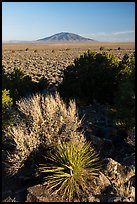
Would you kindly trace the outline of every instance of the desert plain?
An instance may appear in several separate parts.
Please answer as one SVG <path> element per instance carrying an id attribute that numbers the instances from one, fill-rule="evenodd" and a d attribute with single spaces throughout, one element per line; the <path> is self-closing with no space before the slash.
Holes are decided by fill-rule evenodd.
<path id="1" fill-rule="evenodd" d="M 73 63 L 75 59 L 89 49 L 95 51 L 99 52 L 106 51 L 107 52 L 114 55 L 120 59 L 124 56 L 125 53 L 129 54 L 135 51 L 135 43 L 130 42 L 128 43 L 105 43 L 97 42 L 99 43 L 81 44 L 46 44 L 42 43 L 22 44 L 2 44 L 2 64 L 7 72 L 12 72 L 15 67 L 19 68 L 26 74 L 30 75 L 34 81 L 38 81 L 42 77 L 46 77 L 50 84 L 54 83 L 57 84 L 61 82 L 63 78 L 63 70 L 68 66 Z M 101 46 L 102 47 L 101 51 L 100 50 Z"/>

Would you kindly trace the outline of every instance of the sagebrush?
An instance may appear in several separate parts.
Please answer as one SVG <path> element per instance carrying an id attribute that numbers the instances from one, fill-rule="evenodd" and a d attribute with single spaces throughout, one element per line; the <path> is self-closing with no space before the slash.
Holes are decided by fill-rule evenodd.
<path id="1" fill-rule="evenodd" d="M 25 161 L 33 151 L 41 145 L 45 148 L 49 147 L 53 147 L 57 145 L 59 140 L 63 142 L 73 141 L 74 143 L 77 141 L 82 144 L 85 140 L 85 139 L 81 131 L 78 130 L 81 125 L 81 120 L 78 118 L 75 101 L 70 101 L 68 108 L 65 104 L 61 99 L 58 93 L 56 93 L 55 96 L 50 95 L 46 96 L 39 94 L 34 95 L 29 98 L 25 98 L 21 100 L 17 103 L 18 109 L 18 122 L 15 127 L 10 127 L 7 134 L 15 141 L 16 145 L 16 150 L 14 154 L 8 156 L 8 161 L 10 162 L 9 171 L 14 174 L 23 166 Z"/>

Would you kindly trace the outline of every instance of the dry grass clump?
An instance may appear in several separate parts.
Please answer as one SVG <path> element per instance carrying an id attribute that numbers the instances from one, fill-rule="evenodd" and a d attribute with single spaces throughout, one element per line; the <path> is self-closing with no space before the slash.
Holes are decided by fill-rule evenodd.
<path id="1" fill-rule="evenodd" d="M 24 161 L 28 158 L 32 151 L 36 149 L 40 144 L 40 141 L 36 134 L 32 131 L 28 131 L 28 130 L 25 124 L 21 122 L 22 123 L 16 124 L 18 125 L 10 128 L 9 129 L 8 135 L 13 139 L 16 144 L 16 149 L 14 153 L 12 154 L 8 154 L 8 164 L 7 169 L 9 174 L 13 174 L 17 173 L 20 168 L 23 167 L 24 163 Z"/>
<path id="2" fill-rule="evenodd" d="M 9 136 L 15 141 L 16 145 L 16 150 L 13 155 L 9 155 L 8 160 L 10 163 L 9 172 L 13 174 L 17 173 L 17 172 L 24 164 L 24 162 L 35 149 L 40 145 L 44 147 L 52 147 L 57 145 L 59 141 L 65 142 L 68 141 L 76 142 L 77 141 L 82 144 L 85 140 L 83 134 L 77 129 L 80 127 L 81 123 L 77 115 L 76 106 L 75 101 L 70 101 L 68 108 L 61 99 L 58 93 L 56 93 L 55 96 L 49 95 L 50 96 L 39 95 L 41 94 L 34 95 L 29 98 L 25 98 L 19 101 L 17 104 L 19 112 L 18 123 L 16 126 L 10 128 L 8 132 Z"/>
<path id="3" fill-rule="evenodd" d="M 44 143 L 47 145 L 56 145 L 59 139 L 63 141 L 73 140 L 74 138 L 79 140 L 78 135 L 81 136 L 81 133 L 78 133 L 77 129 L 80 127 L 81 123 L 77 115 L 76 105 L 74 101 L 70 101 L 68 108 L 66 105 L 60 97 L 58 93 L 56 93 L 55 96 L 51 95 L 47 96 L 41 95 L 40 94 L 34 95 L 29 99 L 23 99 L 19 102 L 17 103 L 19 111 L 24 114 L 24 122 L 26 121 L 29 129 L 34 132 L 40 136 L 40 140 L 45 142 Z"/>

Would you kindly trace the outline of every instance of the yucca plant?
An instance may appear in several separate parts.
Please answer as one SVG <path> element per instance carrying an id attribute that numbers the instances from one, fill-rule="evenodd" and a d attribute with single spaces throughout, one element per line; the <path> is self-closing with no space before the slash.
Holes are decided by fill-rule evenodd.
<path id="1" fill-rule="evenodd" d="M 65 143 L 60 142 L 60 144 L 55 148 L 53 153 L 47 158 L 52 162 L 48 164 L 40 164 L 40 166 L 38 169 L 45 174 L 44 180 L 45 179 L 44 185 L 46 185 L 50 192 L 53 194 L 59 193 L 61 196 L 63 200 L 64 198 L 69 201 L 73 199 L 75 195 L 78 199 L 82 193 L 88 193 L 88 187 L 87 185 L 90 180 L 97 176 L 98 176 L 100 167 L 99 162 L 99 157 L 92 147 L 91 149 L 91 144 L 89 143 L 80 144 L 71 142 Z"/>

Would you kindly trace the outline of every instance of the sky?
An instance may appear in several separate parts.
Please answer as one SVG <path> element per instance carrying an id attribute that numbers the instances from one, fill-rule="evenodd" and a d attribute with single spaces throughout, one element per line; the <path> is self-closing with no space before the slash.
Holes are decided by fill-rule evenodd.
<path id="1" fill-rule="evenodd" d="M 135 2 L 2 2 L 2 41 L 17 40 L 30 41 L 37 40 L 43 38 L 62 32 L 68 32 L 77 34 L 85 37 L 104 42 L 135 42 Z"/>

